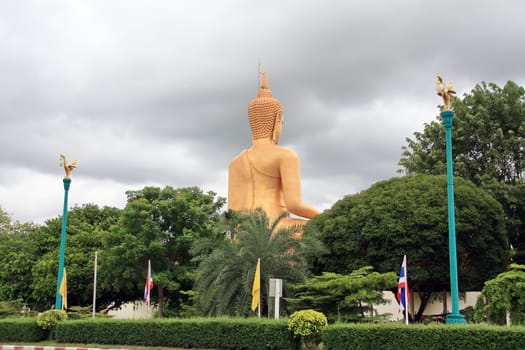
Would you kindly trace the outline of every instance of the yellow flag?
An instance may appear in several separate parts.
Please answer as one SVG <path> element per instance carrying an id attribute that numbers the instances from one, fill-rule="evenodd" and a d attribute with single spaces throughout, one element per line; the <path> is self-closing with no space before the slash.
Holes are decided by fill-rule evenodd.
<path id="1" fill-rule="evenodd" d="M 252 302 L 251 307 L 252 311 L 255 311 L 260 302 L 260 259 L 258 259 L 254 279 L 252 291 Z"/>
<path id="2" fill-rule="evenodd" d="M 59 289 L 59 293 L 62 297 L 62 309 L 67 309 L 67 281 L 66 268 L 64 267 L 62 279 Z"/>

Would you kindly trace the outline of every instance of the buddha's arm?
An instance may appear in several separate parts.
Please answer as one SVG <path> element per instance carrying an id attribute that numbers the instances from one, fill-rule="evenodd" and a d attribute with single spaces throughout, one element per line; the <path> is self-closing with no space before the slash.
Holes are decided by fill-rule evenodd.
<path id="1" fill-rule="evenodd" d="M 303 202 L 301 197 L 301 180 L 300 175 L 299 160 L 297 156 L 294 152 L 290 151 L 280 159 L 280 172 L 283 192 L 286 205 L 288 211 L 296 215 L 307 218 L 311 218 L 319 214 L 319 211 Z"/>

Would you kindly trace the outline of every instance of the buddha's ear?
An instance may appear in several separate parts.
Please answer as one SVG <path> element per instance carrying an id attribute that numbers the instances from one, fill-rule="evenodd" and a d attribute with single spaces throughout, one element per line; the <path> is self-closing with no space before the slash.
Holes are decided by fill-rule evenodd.
<path id="1" fill-rule="evenodd" d="M 273 129 L 272 137 L 272 141 L 276 144 L 277 144 L 281 133 L 282 123 L 283 115 L 282 110 L 279 110 L 276 115 L 276 116 Z"/>

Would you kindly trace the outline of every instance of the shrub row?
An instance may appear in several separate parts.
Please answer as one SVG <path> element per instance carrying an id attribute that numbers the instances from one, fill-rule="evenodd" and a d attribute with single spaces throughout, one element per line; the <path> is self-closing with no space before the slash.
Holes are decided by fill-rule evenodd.
<path id="1" fill-rule="evenodd" d="M 503 327 L 468 325 L 412 325 L 408 326 L 397 324 L 339 324 L 328 327 L 324 332 L 322 338 L 326 349 L 335 350 L 395 350 L 402 349 L 406 350 L 419 349 L 432 350 L 455 349 L 484 350 L 508 350 L 523 349 L 525 345 L 525 327 Z"/>
<path id="2" fill-rule="evenodd" d="M 295 341 L 287 327 L 286 321 L 263 320 L 257 319 L 231 319 L 227 318 L 207 319 L 160 319 L 142 320 L 117 320 L 105 319 L 68 321 L 59 323 L 54 329 L 53 336 L 56 341 L 67 343 L 88 343 L 178 347 L 191 348 L 251 349 L 295 349 Z"/>
<path id="3" fill-rule="evenodd" d="M 99 319 L 76 320 L 61 322 L 56 325 L 52 333 L 53 340 L 65 343 L 89 343 L 200 348 L 243 349 L 297 349 L 297 343 L 288 330 L 286 321 L 223 318 L 203 319 L 125 320 Z M 440 350 L 444 349 L 497 350 L 523 349 L 525 342 L 525 327 L 429 325 L 371 324 L 338 324 L 325 327 L 322 338 L 326 350 L 386 350 L 411 349 Z M 36 342 L 49 338 L 49 333 L 38 326 L 35 318 L 19 318 L 15 319 L 0 319 L 0 342 Z"/>
<path id="4" fill-rule="evenodd" d="M 44 330 L 37 325 L 36 318 L 12 318 L 10 319 L 0 319 L 0 341 L 5 342 L 17 341 L 24 342 L 36 342 L 49 338 L 49 331 Z"/>

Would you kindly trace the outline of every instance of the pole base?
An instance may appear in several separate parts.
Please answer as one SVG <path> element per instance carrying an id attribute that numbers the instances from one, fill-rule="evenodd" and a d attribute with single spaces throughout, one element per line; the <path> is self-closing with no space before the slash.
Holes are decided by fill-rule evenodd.
<path id="1" fill-rule="evenodd" d="M 447 314 L 446 319 L 446 324 L 466 324 L 466 321 L 464 315 L 460 314 L 455 314 L 457 315 L 451 314 Z"/>

